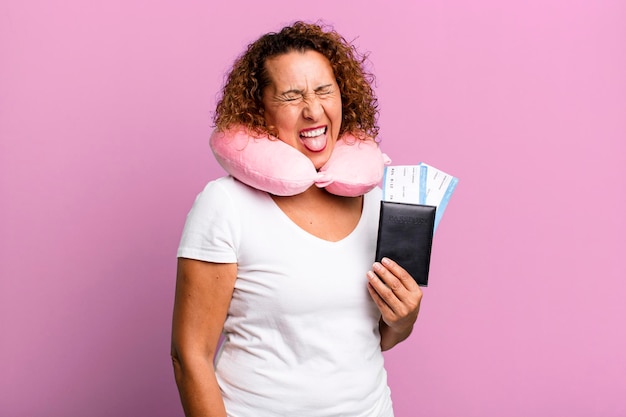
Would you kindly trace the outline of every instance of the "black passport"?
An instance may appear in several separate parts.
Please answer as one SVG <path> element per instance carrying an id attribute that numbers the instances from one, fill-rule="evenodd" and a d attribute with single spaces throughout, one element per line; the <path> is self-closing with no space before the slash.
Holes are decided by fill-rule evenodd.
<path id="1" fill-rule="evenodd" d="M 425 205 L 381 201 L 380 215 L 376 253 L 376 261 L 380 261 L 384 256 L 393 260 L 405 269 L 415 280 L 419 286 L 427 286 L 434 229 L 436 207 Z"/>

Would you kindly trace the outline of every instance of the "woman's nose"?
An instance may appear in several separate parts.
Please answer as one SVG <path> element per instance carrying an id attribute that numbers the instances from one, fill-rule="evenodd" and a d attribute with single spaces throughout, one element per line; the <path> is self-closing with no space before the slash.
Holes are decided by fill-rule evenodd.
<path id="1" fill-rule="evenodd" d="M 319 119 L 322 115 L 324 111 L 322 104 L 319 98 L 315 94 L 311 97 L 307 97 L 304 103 L 305 105 L 303 109 L 303 116 L 307 119 L 311 120 L 315 120 Z"/>

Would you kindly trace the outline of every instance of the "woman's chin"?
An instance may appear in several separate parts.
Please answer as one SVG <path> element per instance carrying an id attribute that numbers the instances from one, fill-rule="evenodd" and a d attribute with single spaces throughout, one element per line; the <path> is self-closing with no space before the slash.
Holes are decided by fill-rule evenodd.
<path id="1" fill-rule="evenodd" d="M 333 146 L 331 145 L 326 147 L 323 151 L 317 152 L 313 155 L 309 152 L 308 156 L 314 166 L 317 170 L 321 169 L 329 160 L 332 153 Z"/>

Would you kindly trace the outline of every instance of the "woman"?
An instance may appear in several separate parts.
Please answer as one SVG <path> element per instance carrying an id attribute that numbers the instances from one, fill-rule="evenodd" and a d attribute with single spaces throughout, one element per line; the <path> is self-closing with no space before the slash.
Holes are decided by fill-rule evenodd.
<path id="1" fill-rule="evenodd" d="M 229 176 L 210 182 L 198 197 L 189 213 L 181 241 L 173 322 L 172 354 L 176 379 L 186 416 L 300 416 L 394 416 L 381 353 L 408 337 L 417 319 L 422 293 L 410 275 L 390 259 L 373 264 L 381 189 L 377 188 L 357 196 L 336 195 L 315 184 L 294 195 L 281 195 L 247 186 L 244 173 L 238 181 Z M 250 143 L 285 143 L 319 170 L 323 168 L 346 136 L 355 136 L 358 145 L 372 142 L 378 131 L 376 124 L 376 100 L 370 85 L 371 77 L 362 69 L 363 58 L 337 33 L 312 24 L 298 22 L 254 41 L 231 69 L 215 117 L 216 130 L 228 136 L 234 130 L 243 129 L 251 135 Z M 218 354 L 217 347 L 221 333 L 225 338 Z"/>

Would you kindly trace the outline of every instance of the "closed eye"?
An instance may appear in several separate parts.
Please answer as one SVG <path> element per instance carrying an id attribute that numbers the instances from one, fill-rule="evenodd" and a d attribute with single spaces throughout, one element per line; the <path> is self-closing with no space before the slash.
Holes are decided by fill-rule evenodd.
<path id="1" fill-rule="evenodd" d="M 319 95 L 325 95 L 332 94 L 334 91 L 332 87 L 332 85 L 323 85 L 325 86 L 318 87 L 315 91 L 316 94 Z"/>
<path id="2" fill-rule="evenodd" d="M 279 95 L 278 98 L 280 101 L 287 102 L 291 102 L 299 100 L 303 98 L 303 92 L 299 90 L 288 90 Z"/>

